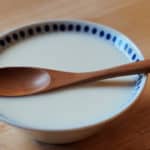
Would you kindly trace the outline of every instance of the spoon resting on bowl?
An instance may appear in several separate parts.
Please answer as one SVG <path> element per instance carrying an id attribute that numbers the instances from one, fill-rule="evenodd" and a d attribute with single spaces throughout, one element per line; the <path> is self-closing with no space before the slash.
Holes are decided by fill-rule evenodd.
<path id="1" fill-rule="evenodd" d="M 21 96 L 30 95 L 47 91 L 56 90 L 56 89 L 65 87 L 79 83 L 85 82 L 89 82 L 93 81 L 106 79 L 116 77 L 128 75 L 143 73 L 149 73 L 150 71 L 150 60 L 143 60 L 145 61 L 141 61 L 122 65 L 102 70 L 92 72 L 78 73 L 71 72 L 67 72 L 56 70 L 47 69 L 30 67 L 8 67 L 0 68 L 0 96 Z"/>

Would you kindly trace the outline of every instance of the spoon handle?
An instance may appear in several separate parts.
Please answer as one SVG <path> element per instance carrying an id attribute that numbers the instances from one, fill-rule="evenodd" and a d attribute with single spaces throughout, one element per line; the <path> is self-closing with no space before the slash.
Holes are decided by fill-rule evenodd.
<path id="1" fill-rule="evenodd" d="M 106 69 L 98 71 L 86 73 L 82 73 L 80 74 L 82 79 L 85 81 L 92 81 L 100 79 L 106 79 L 116 77 L 128 75 L 143 73 L 149 73 L 150 71 L 150 59 L 146 59 L 148 60 L 145 60 L 137 62 L 126 64 L 115 67 L 109 68 L 111 69 Z"/>
<path id="2" fill-rule="evenodd" d="M 49 70 L 49 73 L 52 78 L 52 81 L 50 85 L 46 90 L 51 90 L 56 89 L 62 87 L 63 87 L 80 83 L 85 83 L 98 80 L 108 79 L 110 78 L 122 76 L 136 74 L 142 73 L 146 73 L 150 72 L 150 59 L 148 60 L 146 60 L 132 63 L 121 65 L 119 66 L 93 72 L 77 73 L 60 72 L 56 71 Z"/>

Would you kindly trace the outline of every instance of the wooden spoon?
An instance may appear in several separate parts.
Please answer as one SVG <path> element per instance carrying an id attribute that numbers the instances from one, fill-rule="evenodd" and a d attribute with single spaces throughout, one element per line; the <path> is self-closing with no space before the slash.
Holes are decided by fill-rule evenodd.
<path id="1" fill-rule="evenodd" d="M 143 60 L 145 61 L 134 62 L 136 63 L 131 63 L 115 67 L 108 69 L 92 72 L 79 73 L 67 72 L 60 71 L 56 70 L 44 69 L 40 68 L 24 67 L 12 67 L 0 68 L 0 96 L 22 96 L 34 94 L 57 89 L 61 87 L 63 87 L 83 82 L 87 82 L 105 79 L 109 78 L 122 76 L 127 75 L 143 73 L 147 73 L 150 72 L 150 60 Z"/>

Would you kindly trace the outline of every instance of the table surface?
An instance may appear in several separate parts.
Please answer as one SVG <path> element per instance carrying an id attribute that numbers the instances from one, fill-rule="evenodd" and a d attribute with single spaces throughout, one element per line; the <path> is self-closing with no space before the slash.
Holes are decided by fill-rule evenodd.
<path id="1" fill-rule="evenodd" d="M 0 32 L 6 31 L 14 27 L 38 21 L 50 19 L 55 18 L 72 18 L 88 20 L 96 22 L 105 24 L 115 28 L 120 31 L 124 33 L 128 36 L 137 44 L 144 54 L 146 58 L 150 58 L 150 48 L 149 50 L 150 42 L 150 1 L 148 0 L 81 0 L 42 0 L 5 0 L 1 1 L 0 8 Z M 149 98 L 150 94 L 150 81 L 148 81 L 146 88 L 139 100 L 133 107 L 121 116 L 107 125 L 105 128 L 96 135 L 85 140 L 73 144 L 61 145 L 55 145 L 41 144 L 31 141 L 28 136 L 16 129 L 3 123 L 0 123 L 0 150 L 62 150 L 66 149 L 73 150 L 77 149 L 88 150 L 94 149 L 97 150 L 150 150 L 150 102 Z"/>

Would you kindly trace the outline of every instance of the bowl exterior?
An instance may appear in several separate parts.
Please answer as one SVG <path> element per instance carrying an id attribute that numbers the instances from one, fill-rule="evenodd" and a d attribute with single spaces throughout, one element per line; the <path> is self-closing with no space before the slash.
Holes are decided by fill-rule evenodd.
<path id="1" fill-rule="evenodd" d="M 101 130 L 103 126 L 103 124 L 99 124 L 98 126 L 93 126 L 85 128 L 74 130 L 55 131 L 46 131 L 34 130 L 20 129 L 24 132 L 29 135 L 32 140 L 41 142 L 45 143 L 54 144 L 64 144 L 69 143 L 76 142 L 80 140 L 82 140 L 86 138 L 95 134 Z"/>

